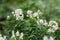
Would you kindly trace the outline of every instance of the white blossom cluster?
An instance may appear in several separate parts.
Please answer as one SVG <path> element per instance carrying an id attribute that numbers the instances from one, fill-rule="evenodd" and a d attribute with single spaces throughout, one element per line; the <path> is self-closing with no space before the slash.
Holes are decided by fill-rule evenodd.
<path id="1" fill-rule="evenodd" d="M 7 40 L 5 34 L 3 37 L 2 34 L 0 34 L 0 40 Z"/>
<path id="2" fill-rule="evenodd" d="M 12 35 L 10 39 L 11 40 L 23 40 L 24 33 L 23 35 L 23 33 L 19 33 L 19 32 L 18 30 L 15 34 L 14 31 L 12 31 Z M 7 40 L 7 39 L 5 35 L 2 36 L 2 34 L 0 34 L 0 40 Z"/>
<path id="3" fill-rule="evenodd" d="M 44 40 L 54 40 L 54 37 L 50 36 L 48 39 L 48 36 L 44 36 L 43 39 Z"/>
<path id="4" fill-rule="evenodd" d="M 49 27 L 48 32 L 55 32 L 58 28 L 58 23 L 56 21 L 52 21 L 52 20 L 48 22 L 44 19 L 40 19 L 39 16 L 39 15 L 44 14 L 39 10 L 36 11 L 38 12 L 34 12 L 30 10 L 27 10 L 27 17 L 33 18 L 37 17 L 37 22 L 38 24 L 42 24 Z M 12 12 L 12 15 L 13 13 L 16 17 L 16 20 L 23 20 L 24 19 L 24 15 L 22 9 L 16 9 L 15 12 L 16 13 Z M 8 17 L 9 19 L 9 16 Z"/>
<path id="5" fill-rule="evenodd" d="M 27 16 L 31 18 L 36 17 L 38 18 L 40 14 L 41 14 L 43 13 L 39 10 L 36 10 L 38 11 L 33 13 L 33 11 L 29 10 L 27 12 Z"/>
<path id="6" fill-rule="evenodd" d="M 16 20 L 23 20 L 24 19 L 24 15 L 22 9 L 17 9 L 13 12 L 12 13 L 15 17 L 16 15 Z M 39 15 L 43 13 L 39 10 L 38 11 L 33 13 L 34 12 L 30 10 L 26 10 L 28 11 L 25 13 L 27 13 L 27 17 L 34 18 L 32 17 L 37 17 L 37 19 Z"/>
<path id="7" fill-rule="evenodd" d="M 53 32 L 54 33 L 57 29 L 58 31 L 58 23 L 56 21 L 52 20 L 51 19 L 48 23 L 45 19 L 41 19 L 38 17 L 42 14 L 44 14 L 39 10 L 36 12 L 30 11 L 32 10 L 27 10 L 26 14 L 27 12 L 27 17 L 32 18 L 37 18 L 36 22 L 37 20 L 37 24 L 41 25 L 39 24 L 50 27 L 47 29 L 47 32 Z M 24 19 L 24 15 L 22 9 L 16 9 L 14 14 L 14 12 L 11 13 L 15 15 L 13 16 L 16 16 L 16 20 L 23 20 Z M 12 31 L 12 37 L 10 38 L 15 38 L 15 36 L 20 36 L 20 39 L 23 39 L 23 33 L 19 33 L 19 31 L 17 31 L 15 35 L 14 31 Z M 43 40 L 54 40 L 54 37 L 50 36 L 48 39 L 48 36 L 45 36 L 44 35 Z"/>
<path id="8" fill-rule="evenodd" d="M 24 33 L 23 35 L 23 33 L 19 33 L 19 32 L 18 30 L 15 34 L 14 31 L 12 31 L 12 34 L 11 39 L 14 39 L 12 38 L 16 39 L 16 37 L 19 37 L 19 40 L 23 40 Z"/>
<path id="9" fill-rule="evenodd" d="M 48 23 L 46 20 L 40 19 L 36 22 L 39 24 L 41 24 L 49 27 L 48 31 L 46 32 L 55 32 L 58 28 L 58 23 L 56 21 L 50 20 Z"/>

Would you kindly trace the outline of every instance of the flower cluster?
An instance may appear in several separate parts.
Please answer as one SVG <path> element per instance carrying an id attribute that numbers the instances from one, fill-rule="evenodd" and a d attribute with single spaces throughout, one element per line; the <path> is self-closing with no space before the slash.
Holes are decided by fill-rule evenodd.
<path id="1" fill-rule="evenodd" d="M 27 10 L 27 17 L 34 18 L 36 17 L 37 19 L 37 24 L 42 24 L 49 27 L 48 32 L 55 32 L 58 28 L 58 23 L 56 21 L 52 21 L 52 20 L 48 22 L 44 19 L 40 19 L 39 16 L 40 14 L 44 14 L 39 10 L 36 11 L 38 12 L 34 12 L 30 10 Z M 16 20 L 23 20 L 24 19 L 24 15 L 22 9 L 16 9 L 15 12 L 15 15 L 14 12 L 11 13 L 13 14 L 16 16 Z M 9 19 L 9 16 L 8 17 Z"/>
<path id="2" fill-rule="evenodd" d="M 32 10 L 27 10 L 26 14 L 27 12 L 27 17 L 32 18 L 36 18 L 36 19 L 37 24 L 41 25 L 39 24 L 49 27 L 47 30 L 47 32 L 53 32 L 54 33 L 57 29 L 58 31 L 58 23 L 56 21 L 50 20 L 48 23 L 45 19 L 41 19 L 38 17 L 42 14 L 44 14 L 39 10 L 36 12 L 30 11 Z M 14 14 L 14 12 L 11 13 L 15 15 L 13 16 L 16 16 L 16 20 L 23 20 L 24 19 L 24 15 L 22 9 L 16 9 Z M 15 35 L 14 31 L 12 31 L 12 37 L 10 38 L 15 38 L 17 36 L 20 38 L 18 39 L 23 39 L 23 33 L 19 33 L 19 31 L 17 31 Z M 43 39 L 44 40 L 54 40 L 54 37 L 50 36 L 48 39 L 48 36 L 44 36 Z"/>
<path id="3" fill-rule="evenodd" d="M 18 30 L 15 34 L 14 31 L 12 31 L 12 35 L 10 39 L 11 40 L 23 40 L 24 33 L 23 35 L 23 33 L 19 33 L 19 32 Z M 0 34 L 0 40 L 7 40 L 7 37 L 4 35 Z"/>
<path id="4" fill-rule="evenodd" d="M 48 36 L 44 36 L 43 39 L 44 40 L 54 40 L 54 37 L 50 36 L 48 39 Z"/>
<path id="5" fill-rule="evenodd" d="M 48 22 L 46 20 L 40 19 L 36 22 L 39 24 L 41 24 L 49 27 L 48 32 L 55 32 L 58 28 L 58 23 L 57 22 L 52 20 Z"/>
<path id="6" fill-rule="evenodd" d="M 14 40 L 18 40 L 16 39 L 20 40 L 24 40 L 23 39 L 24 34 L 23 33 L 19 33 L 19 32 L 18 30 L 15 34 L 14 31 L 12 31 L 12 34 L 11 39 Z"/>
<path id="7" fill-rule="evenodd" d="M 31 18 L 36 17 L 38 18 L 40 14 L 41 14 L 43 13 L 39 10 L 36 10 L 38 11 L 33 13 L 33 11 L 29 10 L 27 12 L 27 16 Z"/>
<path id="8" fill-rule="evenodd" d="M 24 19 L 24 15 L 22 9 L 17 9 L 13 12 L 12 13 L 15 17 L 16 15 L 16 20 L 23 20 Z M 39 10 L 38 11 L 33 13 L 34 12 L 30 10 L 26 10 L 28 11 L 25 13 L 27 13 L 27 17 L 34 18 L 35 17 L 39 18 L 39 15 L 43 13 Z"/>
<path id="9" fill-rule="evenodd" d="M 0 34 L 0 40 L 7 40 L 5 34 L 3 37 L 2 34 Z"/>

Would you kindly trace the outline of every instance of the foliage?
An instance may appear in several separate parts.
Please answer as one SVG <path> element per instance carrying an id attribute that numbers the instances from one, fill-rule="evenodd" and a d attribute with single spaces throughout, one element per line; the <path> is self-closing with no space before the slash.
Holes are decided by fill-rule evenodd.
<path id="1" fill-rule="evenodd" d="M 8 0 L 10 1 L 6 0 L 4 0 L 0 2 L 0 17 L 3 17 L 1 18 L 5 17 L 10 16 L 10 19 L 7 20 L 7 17 L 5 21 L 1 21 L 0 23 L 4 25 L 5 25 L 4 28 L 4 34 L 7 35 L 8 40 L 10 39 L 8 38 L 10 38 L 12 34 L 11 33 L 13 29 L 16 33 L 17 30 L 19 30 L 19 32 L 23 32 L 24 34 L 24 40 L 43 40 L 43 36 L 45 35 L 50 36 L 54 36 L 55 38 L 55 40 L 60 40 L 60 25 L 59 25 L 59 29 L 54 32 L 55 33 L 50 33 L 46 32 L 49 27 L 45 26 L 40 24 L 38 25 L 35 18 L 31 19 L 33 18 L 30 18 L 26 17 L 27 12 L 26 14 L 27 9 L 28 10 L 31 10 L 35 12 L 38 10 L 42 10 L 41 11 L 43 14 L 39 16 L 39 18 L 46 19 L 48 23 L 50 20 L 54 20 L 58 22 L 58 25 L 60 22 L 60 0 Z M 18 8 L 21 8 L 23 11 L 24 16 L 24 20 L 20 20 L 18 22 L 14 16 L 13 16 L 11 12 L 15 10 L 16 9 Z M 2 2 L 2 3 L 1 4 L 1 2 Z"/>

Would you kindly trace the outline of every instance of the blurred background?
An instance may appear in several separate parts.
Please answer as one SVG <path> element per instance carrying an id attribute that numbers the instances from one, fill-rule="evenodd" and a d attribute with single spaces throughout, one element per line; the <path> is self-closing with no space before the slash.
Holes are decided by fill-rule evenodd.
<path id="1" fill-rule="evenodd" d="M 44 16 L 52 19 L 54 18 L 55 20 L 59 20 L 60 16 L 60 0 L 0 0 L 0 18 L 2 16 L 11 15 L 11 12 L 16 9 L 18 8 L 22 8 L 20 9 L 24 10 L 24 12 L 29 9 L 30 10 L 31 10 L 35 11 L 39 9 L 40 10 L 44 13 Z"/>

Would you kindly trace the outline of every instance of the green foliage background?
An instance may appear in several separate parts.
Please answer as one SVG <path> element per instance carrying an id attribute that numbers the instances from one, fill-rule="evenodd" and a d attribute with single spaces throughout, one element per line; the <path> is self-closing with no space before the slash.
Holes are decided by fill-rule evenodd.
<path id="1" fill-rule="evenodd" d="M 59 24 L 60 22 L 60 0 L 0 0 L 0 17 L 4 17 L 11 16 L 11 19 L 9 20 L 1 21 L 0 23 L 4 24 L 5 25 L 4 28 L 4 34 L 7 35 L 8 40 L 9 40 L 9 39 L 11 36 L 11 31 L 14 30 L 15 30 L 15 33 L 18 29 L 20 31 L 18 32 L 23 32 L 24 34 L 24 40 L 43 40 L 43 37 L 44 35 L 53 36 L 55 37 L 55 40 L 60 40 L 60 23 L 59 25 L 59 29 L 54 33 L 48 33 L 46 32 L 48 28 L 49 27 L 42 26 L 44 25 L 39 25 L 37 24 L 35 19 L 31 19 L 26 17 L 26 12 L 27 10 L 31 10 L 35 12 L 36 11 L 39 9 L 39 11 L 40 9 L 42 13 L 43 11 L 43 15 L 41 16 L 40 17 L 40 18 L 45 19 L 48 21 L 51 20 L 56 20 Z M 21 8 L 23 11 L 25 15 L 25 17 L 23 21 L 19 21 L 15 20 L 15 19 L 12 14 L 11 12 L 15 10 L 16 9 L 18 8 Z"/>

